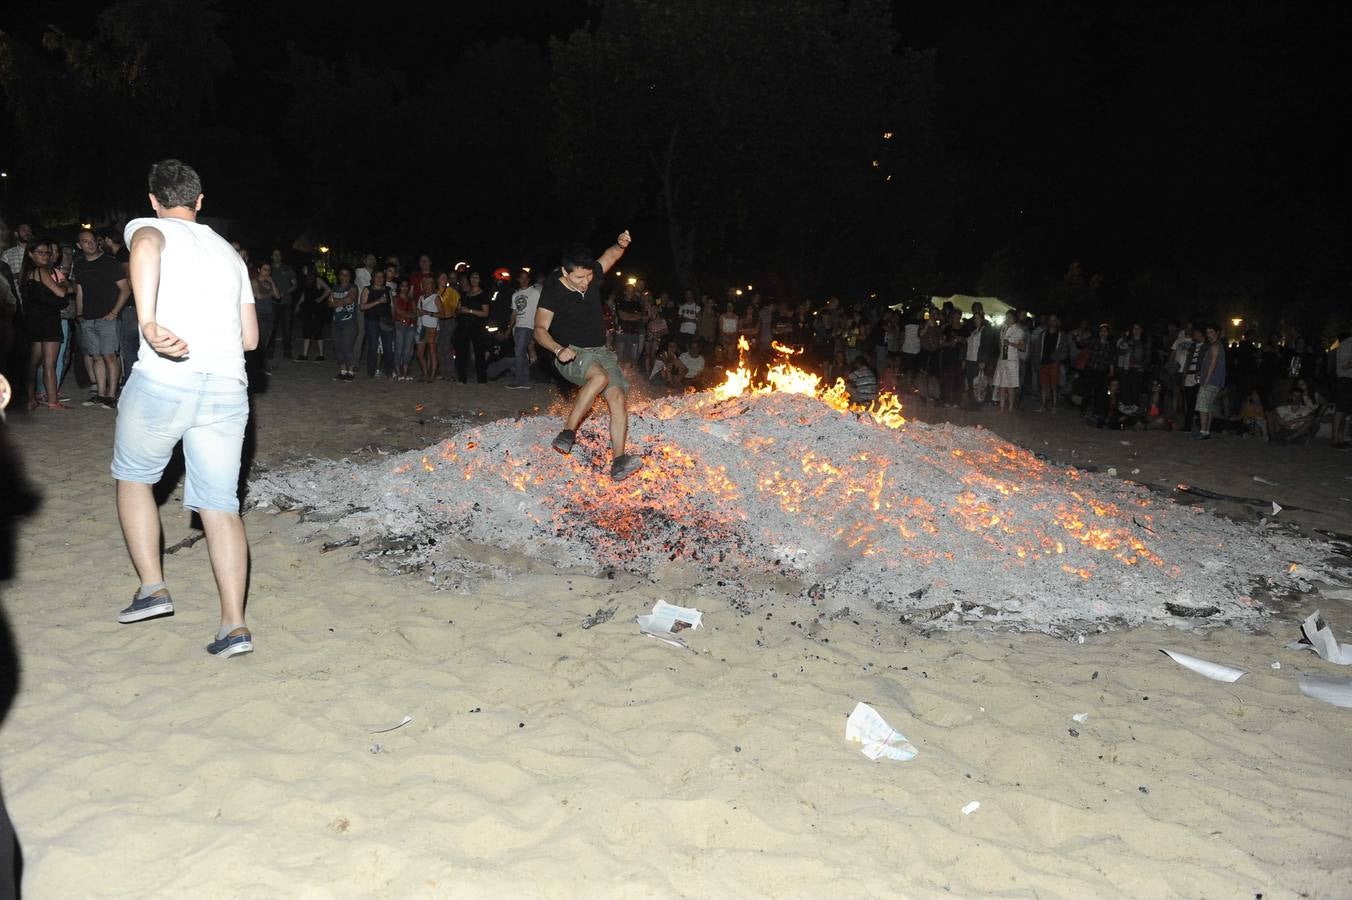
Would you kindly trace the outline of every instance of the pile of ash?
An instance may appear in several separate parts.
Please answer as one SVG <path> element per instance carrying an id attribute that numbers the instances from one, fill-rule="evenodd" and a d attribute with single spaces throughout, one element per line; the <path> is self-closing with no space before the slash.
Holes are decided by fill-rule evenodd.
<path id="1" fill-rule="evenodd" d="M 363 464 L 318 460 L 264 473 L 249 485 L 252 504 L 303 509 L 306 536 L 348 534 L 370 555 L 431 575 L 483 570 L 486 564 L 465 561 L 466 545 L 497 548 L 492 565 L 506 572 L 518 554 L 561 567 L 600 570 L 611 566 L 651 576 L 666 562 L 683 558 L 703 567 L 725 586 L 745 585 L 753 573 L 792 577 L 829 606 L 869 607 L 946 627 L 979 620 L 1016 628 L 1057 633 L 1158 620 L 1184 624 L 1234 622 L 1264 615 L 1263 597 L 1309 587 L 1301 579 L 1314 572 L 1339 580 L 1325 565 L 1331 548 L 1279 530 L 1255 528 L 1156 496 L 1141 485 L 1044 461 L 980 428 L 910 423 L 894 430 L 800 394 L 754 394 L 717 402 L 707 393 L 651 402 L 631 414 L 630 450 L 645 455 L 645 468 L 624 482 L 611 482 L 605 410 L 585 423 L 572 456 L 560 456 L 548 447 L 560 420 L 542 416 L 495 421 L 460 432 L 436 446 Z"/>

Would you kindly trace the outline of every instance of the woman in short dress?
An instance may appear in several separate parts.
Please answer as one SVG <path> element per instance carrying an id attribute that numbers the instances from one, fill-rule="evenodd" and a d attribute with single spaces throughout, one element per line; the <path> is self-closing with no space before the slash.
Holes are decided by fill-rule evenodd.
<path id="1" fill-rule="evenodd" d="M 42 366 L 46 405 L 49 410 L 64 410 L 72 408 L 60 399 L 57 389 L 57 357 L 63 341 L 62 311 L 72 299 L 73 289 L 69 282 L 56 280 L 53 264 L 54 243 L 34 242 L 27 248 L 21 268 L 20 285 L 27 335 L 31 343 L 30 372 Z M 36 383 L 31 378 L 28 383 L 28 410 L 35 410 L 39 405 Z"/>

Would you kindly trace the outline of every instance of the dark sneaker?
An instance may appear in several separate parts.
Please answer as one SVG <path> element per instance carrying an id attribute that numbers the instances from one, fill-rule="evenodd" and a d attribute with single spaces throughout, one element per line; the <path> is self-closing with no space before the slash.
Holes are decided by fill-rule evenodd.
<path id="1" fill-rule="evenodd" d="M 103 407 L 111 410 L 115 410 L 117 406 L 117 402 L 115 398 L 111 397 L 102 397 L 99 402 Z"/>
<path id="2" fill-rule="evenodd" d="M 123 624 L 138 622 L 146 619 L 173 614 L 174 610 L 171 597 L 167 589 L 161 588 L 148 597 L 140 598 L 134 597 L 132 603 L 118 614 L 118 621 Z"/>
<path id="3" fill-rule="evenodd" d="M 644 463 L 641 456 L 625 453 L 615 458 L 612 464 L 611 473 L 612 480 L 621 481 L 640 469 Z"/>
<path id="4" fill-rule="evenodd" d="M 91 393 L 86 400 L 82 402 L 82 406 L 87 407 L 94 407 L 100 405 L 102 398 L 95 394 Z"/>
<path id="5" fill-rule="evenodd" d="M 223 659 L 235 655 L 252 652 L 253 648 L 250 631 L 242 626 L 230 632 L 226 637 L 217 639 L 208 644 L 205 648 L 209 654 Z"/>
<path id="6" fill-rule="evenodd" d="M 325 362 L 325 356 L 321 354 L 315 357 L 313 361 L 320 362 Z"/>
<path id="7" fill-rule="evenodd" d="M 565 429 L 560 431 L 558 435 L 553 441 L 551 446 L 557 451 L 562 454 L 570 454 L 575 442 L 576 435 L 574 430 Z"/>

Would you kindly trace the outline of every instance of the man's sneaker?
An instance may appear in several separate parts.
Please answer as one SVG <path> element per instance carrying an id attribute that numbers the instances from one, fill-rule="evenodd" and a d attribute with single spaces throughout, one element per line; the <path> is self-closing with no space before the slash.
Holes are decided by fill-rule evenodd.
<path id="1" fill-rule="evenodd" d="M 161 588 L 149 596 L 144 598 L 133 597 L 132 603 L 118 614 L 118 621 L 123 624 L 138 622 L 146 619 L 173 614 L 174 610 L 170 594 L 167 589 Z"/>
<path id="2" fill-rule="evenodd" d="M 116 398 L 110 397 L 102 397 L 99 401 L 100 405 L 109 410 L 115 410 L 117 406 Z"/>
<path id="3" fill-rule="evenodd" d="M 575 430 L 565 429 L 560 431 L 553 441 L 551 446 L 560 453 L 565 455 L 570 454 L 575 442 L 576 436 Z"/>
<path id="4" fill-rule="evenodd" d="M 82 402 L 82 406 L 87 407 L 94 407 L 100 405 L 102 398 L 98 395 L 94 393 L 91 393 L 86 400 Z"/>
<path id="5" fill-rule="evenodd" d="M 242 626 L 230 632 L 226 637 L 217 639 L 208 644 L 205 648 L 209 654 L 223 659 L 234 655 L 252 652 L 253 648 L 250 631 Z"/>
<path id="6" fill-rule="evenodd" d="M 640 469 L 644 463 L 641 456 L 626 453 L 616 457 L 612 463 L 611 474 L 612 479 L 616 481 L 622 480 Z"/>

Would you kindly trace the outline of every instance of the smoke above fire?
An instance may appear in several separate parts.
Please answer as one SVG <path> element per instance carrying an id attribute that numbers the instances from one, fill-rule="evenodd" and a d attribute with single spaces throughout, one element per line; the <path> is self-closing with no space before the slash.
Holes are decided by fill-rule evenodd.
<path id="1" fill-rule="evenodd" d="M 646 466 L 625 482 L 610 481 L 607 419 L 603 406 L 584 424 L 572 456 L 559 456 L 548 445 L 559 426 L 558 416 L 529 416 L 472 427 L 426 449 L 361 465 L 321 459 L 262 474 L 250 484 L 250 503 L 306 510 L 304 533 L 329 539 L 350 534 L 367 552 L 388 554 L 431 577 L 484 546 L 574 569 L 620 568 L 658 578 L 668 563 L 684 560 L 724 586 L 748 586 L 761 574 L 788 576 L 833 607 L 868 607 L 955 625 L 979 619 L 1012 627 L 1053 632 L 1152 621 L 1238 621 L 1263 615 L 1262 597 L 1296 589 L 1292 563 L 1318 571 L 1331 551 L 1326 545 L 1236 522 L 1154 495 L 1142 486 L 1048 462 L 981 429 L 906 421 L 897 398 L 885 395 L 867 408 L 851 407 L 843 384 L 826 387 L 784 355 L 758 378 L 743 363 L 715 390 L 650 401 L 631 412 L 630 451 L 643 453 Z"/>

